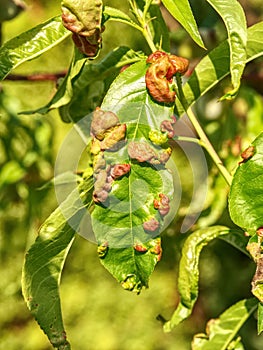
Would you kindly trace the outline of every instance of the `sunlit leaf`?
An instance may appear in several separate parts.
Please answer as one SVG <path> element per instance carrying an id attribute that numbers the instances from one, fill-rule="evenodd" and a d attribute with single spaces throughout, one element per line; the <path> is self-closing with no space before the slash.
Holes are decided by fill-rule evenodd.
<path id="1" fill-rule="evenodd" d="M 228 42 L 224 41 L 201 60 L 195 68 L 191 76 L 184 86 L 183 89 L 189 107 L 194 104 L 197 100 L 216 85 L 220 81 L 230 73 L 230 64 L 229 60 L 230 50 Z M 263 44 L 262 40 L 263 30 L 263 22 L 260 22 L 248 28 L 247 53 L 247 58 L 246 63 L 247 63 L 263 55 Z M 179 115 L 183 115 L 184 110 L 177 98 L 176 100 L 176 105 Z"/>
<path id="2" fill-rule="evenodd" d="M 180 296 L 180 301 L 171 319 L 164 324 L 164 330 L 169 333 L 173 328 L 189 316 L 191 313 L 198 296 L 199 266 L 198 268 L 200 254 L 202 250 L 209 242 L 218 237 L 226 235 L 230 233 L 230 229 L 223 226 L 212 226 L 212 227 L 201 229 L 196 231 L 187 238 L 182 249 L 182 256 L 179 267 L 178 288 Z"/>
<path id="3" fill-rule="evenodd" d="M 208 323 L 206 328 L 207 330 L 207 334 L 199 334 L 195 336 L 192 345 L 192 350 L 211 350 L 209 349 L 217 350 L 238 349 L 242 349 L 239 337 L 235 342 L 234 339 L 240 329 L 250 316 L 256 309 L 257 305 L 257 301 L 253 298 L 254 299 L 246 299 L 239 302 L 233 305 L 222 314 L 220 316 L 218 319 L 211 319 Z M 232 346 L 236 345 L 234 348 L 229 346 Z"/>
<path id="4" fill-rule="evenodd" d="M 227 93 L 223 98 L 231 98 L 235 96 L 238 90 L 240 83 L 241 76 L 243 72 L 246 62 L 246 57 L 247 31 L 246 18 L 243 9 L 237 0 L 207 0 L 210 5 L 216 10 L 223 20 L 227 29 L 228 35 L 228 39 L 230 51 L 230 67 L 231 79 L 233 87 L 233 90 Z"/>
<path id="5" fill-rule="evenodd" d="M 65 29 L 61 22 L 61 17 L 57 16 L 27 31 L 5 43 L 0 49 L 0 78 L 1 80 L 5 78 L 8 73 L 19 65 L 29 60 L 34 59 L 58 44 L 71 34 L 67 29 Z"/>
<path id="6" fill-rule="evenodd" d="M 105 18 L 106 22 L 108 20 L 115 21 L 127 24 L 132 26 L 136 28 L 140 28 L 127 14 L 120 10 L 116 8 L 108 7 L 110 6 L 105 6 L 103 10 L 103 14 Z"/>
<path id="7" fill-rule="evenodd" d="M 101 106 L 102 110 L 115 112 L 121 123 L 125 123 L 127 128 L 126 136 L 127 140 L 119 150 L 104 152 L 105 165 L 120 164 L 130 164 L 130 170 L 127 175 L 114 181 L 106 204 L 96 205 L 91 215 L 94 232 L 99 244 L 108 244 L 108 252 L 101 260 L 102 264 L 106 267 L 123 286 L 124 288 L 140 292 L 141 288 L 148 285 L 148 278 L 160 257 L 160 240 L 158 236 L 164 224 L 164 220 L 158 211 L 154 208 L 153 201 L 162 193 L 172 199 L 173 193 L 173 181 L 170 172 L 161 164 L 153 164 L 145 162 L 136 162 L 129 158 L 127 147 L 132 142 L 143 142 L 159 152 L 165 151 L 160 147 L 154 146 L 149 139 L 149 132 L 153 129 L 159 130 L 161 122 L 165 119 L 169 119 L 173 109 L 154 103 L 146 90 L 145 81 L 145 73 L 147 66 L 145 60 L 133 65 L 120 74 L 111 86 Z M 144 231 L 143 224 L 151 218 L 157 221 L 159 226 L 154 233 Z M 144 251 L 136 250 L 136 246 L 143 246 Z"/>
<path id="8" fill-rule="evenodd" d="M 182 0 L 178 1 L 174 0 L 162 0 L 162 2 L 167 9 L 172 15 L 185 29 L 196 43 L 200 46 L 204 48 L 204 44 L 198 30 L 190 5 L 188 0 Z"/>
<path id="9" fill-rule="evenodd" d="M 59 291 L 59 284 L 64 263 L 74 238 L 75 229 L 80 223 L 86 212 L 86 208 L 82 201 L 78 190 L 76 189 L 67 198 L 60 207 L 53 212 L 40 228 L 39 234 L 36 240 L 27 253 L 23 269 L 22 283 L 23 295 L 29 309 L 36 319 L 40 326 L 46 334 L 53 346 L 61 350 L 66 350 L 71 348 L 67 340 L 62 318 Z M 85 185 L 86 196 L 93 186 L 92 181 Z"/>

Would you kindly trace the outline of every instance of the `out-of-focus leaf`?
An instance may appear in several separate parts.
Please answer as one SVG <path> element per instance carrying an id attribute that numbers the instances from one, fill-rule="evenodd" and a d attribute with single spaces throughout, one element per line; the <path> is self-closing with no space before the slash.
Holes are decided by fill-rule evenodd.
<path id="1" fill-rule="evenodd" d="M 199 62 L 188 81 L 183 85 L 183 90 L 189 107 L 195 103 L 197 99 L 202 96 L 216 85 L 216 84 L 230 73 L 230 64 L 229 60 L 230 50 L 228 41 L 226 40 L 208 54 Z M 262 40 L 263 30 L 263 22 L 260 22 L 248 28 L 247 53 L 247 58 L 246 63 L 250 62 L 263 54 L 263 44 Z M 184 114 L 184 110 L 177 98 L 176 100 L 176 105 L 179 115 Z"/>
<path id="2" fill-rule="evenodd" d="M 226 26 L 228 34 L 228 40 L 230 51 L 230 67 L 231 79 L 233 87 L 233 90 L 229 91 L 223 98 L 230 99 L 235 96 L 238 90 L 240 85 L 240 81 L 246 62 L 246 57 L 247 31 L 246 18 L 243 9 L 237 0 L 207 0 L 210 5 L 216 10 L 223 20 Z"/>
<path id="3" fill-rule="evenodd" d="M 23 268 L 22 283 L 23 295 L 29 309 L 36 319 L 40 326 L 48 337 L 52 345 L 60 350 L 65 350 L 70 349 L 70 345 L 67 340 L 62 318 L 59 291 L 59 284 L 64 263 L 74 238 L 75 230 L 81 222 L 83 216 L 86 212 L 86 207 L 82 201 L 93 187 L 93 180 L 86 183 L 85 191 L 82 198 L 77 189 L 70 194 L 60 207 L 53 212 L 40 228 L 39 234 L 35 242 L 28 251 Z"/>
<path id="4" fill-rule="evenodd" d="M 217 319 L 212 319 L 208 322 L 207 327 L 207 335 L 203 334 L 197 334 L 194 338 L 192 345 L 192 350 L 211 350 L 209 349 L 217 350 L 238 349 L 242 349 L 240 339 L 233 340 L 242 326 L 250 316 L 255 310 L 257 306 L 257 301 L 253 298 L 240 301 L 232 306 L 228 309 Z"/>
<path id="5" fill-rule="evenodd" d="M 14 160 L 12 161 L 10 161 L 3 165 L 0 170 L 0 188 L 5 185 L 8 184 L 12 184 L 17 182 L 23 178 L 23 177 L 26 173 L 25 169 L 22 168 L 19 164 L 19 163 Z"/>
<path id="6" fill-rule="evenodd" d="M 57 45 L 71 34 L 67 29 L 65 29 L 61 22 L 61 17 L 57 16 L 27 31 L 5 43 L 0 49 L 0 79 L 3 80 L 6 76 L 12 70 L 22 63 L 35 58 Z"/>
<path id="7" fill-rule="evenodd" d="M 199 267 L 198 267 L 200 254 L 202 250 L 209 242 L 218 237 L 226 235 L 230 233 L 230 229 L 224 226 L 212 226 L 212 227 L 201 229 L 196 231 L 187 238 L 182 249 L 182 256 L 179 267 L 178 288 L 180 296 L 180 301 L 171 319 L 164 324 L 164 331 L 169 332 L 177 325 L 189 316 L 191 313 L 198 296 Z"/>
<path id="8" fill-rule="evenodd" d="M 205 47 L 199 32 L 189 3 L 188 0 L 182 0 L 178 1 L 174 0 L 162 0 L 163 4 L 172 15 L 185 29 L 196 43 L 200 46 L 204 48 Z"/>
<path id="9" fill-rule="evenodd" d="M 1 0 L 0 5 L 0 23 L 6 21 L 10 20 L 17 16 L 19 13 L 25 9 L 25 4 L 23 1 L 19 0 Z"/>
<path id="10" fill-rule="evenodd" d="M 257 230 L 257 229 L 263 225 L 262 219 L 263 215 L 263 199 L 262 195 L 263 189 L 263 132 L 254 141 L 252 144 L 252 153 L 250 157 L 242 163 L 239 166 L 234 175 L 229 196 L 229 208 L 231 217 L 234 223 L 253 235 Z"/>
<path id="11" fill-rule="evenodd" d="M 99 244 L 107 243 L 108 250 L 106 255 L 101 259 L 102 263 L 125 288 L 138 292 L 144 287 L 148 287 L 148 279 L 160 257 L 160 240 L 158 236 L 162 229 L 164 224 L 163 218 L 153 205 L 154 199 L 158 199 L 161 192 L 171 199 L 173 195 L 173 181 L 170 172 L 165 168 L 164 163 L 155 165 L 146 161 L 138 162 L 129 157 L 128 147 L 133 142 L 139 142 L 150 147 L 157 152 L 164 152 L 167 148 L 162 148 L 155 145 L 149 140 L 149 132 L 153 130 L 160 130 L 160 125 L 163 120 L 169 119 L 172 114 L 172 108 L 155 103 L 150 97 L 146 89 L 145 80 L 145 74 L 147 67 L 146 60 L 133 65 L 120 74 L 111 86 L 101 106 L 102 110 L 115 112 L 120 122 L 126 124 L 126 141 L 119 150 L 104 152 L 105 165 L 124 164 L 130 164 L 130 170 L 128 174 L 114 181 L 106 204 L 96 205 L 91 215 L 94 232 Z M 144 231 L 143 224 L 151 218 L 159 224 L 154 232 Z"/>
<path id="12" fill-rule="evenodd" d="M 263 330 L 263 303 L 259 303 L 258 306 L 258 334 L 261 334 Z"/>

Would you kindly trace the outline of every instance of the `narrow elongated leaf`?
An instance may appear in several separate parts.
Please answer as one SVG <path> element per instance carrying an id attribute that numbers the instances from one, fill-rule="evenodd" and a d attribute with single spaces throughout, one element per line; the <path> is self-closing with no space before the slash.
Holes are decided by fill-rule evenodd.
<path id="1" fill-rule="evenodd" d="M 38 113 L 44 115 L 53 109 L 58 108 L 63 121 L 68 122 L 76 122 L 86 115 L 94 110 L 101 103 L 109 84 L 114 78 L 122 66 L 131 64 L 144 58 L 144 55 L 139 52 L 135 52 L 125 46 L 119 47 L 112 51 L 107 55 L 98 63 L 91 63 L 80 54 L 78 50 L 75 51 L 75 57 L 72 63 L 69 71 L 56 93 L 46 106 L 30 111 L 22 112 L 25 114 L 31 114 Z"/>
<path id="2" fill-rule="evenodd" d="M 219 319 L 213 319 L 208 322 L 207 327 L 207 335 L 203 334 L 199 334 L 195 336 L 192 345 L 192 350 L 226 350 L 236 336 L 238 332 L 242 326 L 250 316 L 256 309 L 258 303 L 255 298 L 248 299 L 242 300 L 237 303 L 233 305 L 222 314 L 220 315 Z M 238 339 L 236 343 L 241 343 Z M 234 349 L 237 349 L 236 345 Z"/>
<path id="3" fill-rule="evenodd" d="M 263 189 L 263 133 L 261 133 L 252 144 L 250 156 L 240 164 L 234 175 L 229 196 L 229 207 L 231 218 L 235 224 L 241 227 L 252 235 L 257 231 L 257 229 L 263 226 L 263 199 L 262 195 Z"/>
<path id="4" fill-rule="evenodd" d="M 0 49 L 0 80 L 4 79 L 9 72 L 24 62 L 34 59 L 58 44 L 71 34 L 67 29 L 65 29 L 61 22 L 61 17 L 57 16 L 27 31 L 5 43 Z"/>
<path id="5" fill-rule="evenodd" d="M 243 9 L 237 0 L 207 0 L 210 5 L 215 9 L 222 18 L 227 28 L 230 51 L 230 67 L 231 79 L 233 87 L 233 90 L 227 93 L 223 98 L 231 98 L 235 96 L 239 88 L 240 82 L 241 77 L 246 63 L 247 28 L 245 15 Z"/>
<path id="6" fill-rule="evenodd" d="M 70 101 L 74 94 L 73 85 L 74 82 L 80 74 L 87 60 L 87 57 L 80 53 L 79 50 L 75 49 L 74 56 L 71 63 L 69 70 L 66 76 L 63 80 L 54 96 L 51 100 L 46 106 L 33 110 L 21 112 L 21 114 L 36 114 L 34 113 L 44 114 L 48 113 L 51 109 L 58 108 L 70 102 Z M 70 115 L 68 115 L 64 118 L 62 118 L 64 122 L 71 122 L 73 121 Z"/>
<path id="7" fill-rule="evenodd" d="M 198 267 L 200 254 L 202 250 L 209 242 L 218 237 L 226 235 L 230 233 L 230 229 L 224 226 L 212 226 L 212 227 L 201 229 L 196 231 L 187 238 L 184 244 L 182 252 L 182 256 L 179 267 L 178 288 L 180 296 L 180 301 L 171 319 L 164 324 L 164 331 L 169 332 L 177 325 L 189 316 L 191 313 L 198 296 L 198 291 L 199 269 Z"/>
<path id="8" fill-rule="evenodd" d="M 115 164 L 129 164 L 130 170 L 128 174 L 112 182 L 107 202 L 96 205 L 91 215 L 94 232 L 99 244 L 108 247 L 107 254 L 101 259 L 102 263 L 126 289 L 138 292 L 148 285 L 148 279 L 160 257 L 161 252 L 159 234 L 162 230 L 164 225 L 163 217 L 154 206 L 154 200 L 163 194 L 172 199 L 173 193 L 173 181 L 170 173 L 165 166 L 157 161 L 156 165 L 146 161 L 136 161 L 130 157 L 128 147 L 132 147 L 136 144 L 142 144 L 143 148 L 151 147 L 156 152 L 165 152 L 167 145 L 163 148 L 153 144 L 149 138 L 149 133 L 153 130 L 159 131 L 161 122 L 172 115 L 172 109 L 153 102 L 146 89 L 145 82 L 145 74 L 147 67 L 145 60 L 133 65 L 120 74 L 111 86 L 101 106 L 102 110 L 115 112 L 120 122 L 126 124 L 126 140 L 117 151 L 105 151 L 103 155 L 106 162 L 106 168 Z M 148 231 L 144 229 L 144 224 L 151 219 L 156 223 L 156 228 Z"/>
<path id="9" fill-rule="evenodd" d="M 158 5 L 151 5 L 149 9 L 149 16 L 152 20 L 149 22 L 149 26 L 153 36 L 153 41 L 157 48 L 166 51 L 166 52 L 170 52 L 170 41 L 169 32 L 165 22 L 163 18 L 162 14 Z"/>
<path id="10" fill-rule="evenodd" d="M 140 28 L 127 14 L 122 11 L 118 9 L 107 6 L 105 6 L 103 10 L 103 14 L 104 16 L 106 21 L 108 20 L 115 21 L 127 24 L 138 29 L 140 29 Z"/>
<path id="11" fill-rule="evenodd" d="M 162 2 L 167 9 L 171 14 L 185 29 L 196 43 L 200 46 L 204 48 L 205 47 L 199 32 L 188 0 L 179 0 L 181 1 L 173 0 L 162 0 Z"/>
<path id="12" fill-rule="evenodd" d="M 40 229 L 39 234 L 35 242 L 28 251 L 23 268 L 22 283 L 23 295 L 29 309 L 34 316 L 54 347 L 65 350 L 70 349 L 70 345 L 66 338 L 66 335 L 63 324 L 59 292 L 59 286 L 61 274 L 65 260 L 74 238 L 75 228 L 79 225 L 83 216 L 86 212 L 86 208 L 81 199 L 77 189 L 68 196 L 59 208 L 54 211 L 45 222 Z M 85 190 L 84 195 L 88 194 L 92 186 L 92 180 L 85 185 Z"/>
<path id="13" fill-rule="evenodd" d="M 196 101 L 199 98 L 215 86 L 220 81 L 230 73 L 230 64 L 229 60 L 230 50 L 228 41 L 226 40 L 213 50 L 200 61 L 189 79 L 186 83 L 183 88 L 186 99 L 188 103 L 188 107 L 192 106 Z M 247 55 L 246 63 L 247 63 L 263 55 L 263 44 L 262 40 L 263 32 L 263 22 L 260 22 L 248 28 Z M 178 99 L 175 101 L 179 116 L 183 114 L 184 110 Z"/>

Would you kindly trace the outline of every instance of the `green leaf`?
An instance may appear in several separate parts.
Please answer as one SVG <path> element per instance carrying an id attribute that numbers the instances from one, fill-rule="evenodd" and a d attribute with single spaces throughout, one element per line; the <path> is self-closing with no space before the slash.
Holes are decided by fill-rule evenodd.
<path id="1" fill-rule="evenodd" d="M 87 57 L 80 53 L 78 49 L 75 49 L 73 59 L 68 72 L 66 76 L 63 80 L 58 89 L 56 93 L 49 103 L 45 106 L 37 109 L 36 110 L 26 111 L 21 112 L 20 114 L 33 114 L 37 113 L 45 115 L 49 111 L 53 109 L 58 108 L 70 102 L 74 94 L 73 85 L 74 82 L 80 74 L 84 66 L 87 61 Z M 70 115 L 66 115 L 63 119 L 64 122 L 72 122 L 72 118 Z"/>
<path id="2" fill-rule="evenodd" d="M 162 14 L 158 5 L 151 5 L 149 9 L 148 16 L 149 14 L 149 19 L 153 19 L 149 22 L 149 27 L 153 37 L 153 41 L 156 47 L 167 52 L 170 52 L 170 41 L 169 32 L 166 24 L 163 18 Z"/>
<path id="3" fill-rule="evenodd" d="M 192 345 L 192 350 L 211 350 L 209 349 L 217 350 L 238 349 L 242 348 L 240 344 L 240 337 L 235 341 L 232 340 L 237 336 L 237 334 L 240 329 L 250 316 L 255 310 L 257 306 L 257 302 L 254 298 L 242 300 L 233 305 L 222 314 L 220 315 L 219 319 L 213 319 L 208 322 L 207 327 L 207 335 L 203 334 L 199 334 L 195 336 Z"/>
<path id="4" fill-rule="evenodd" d="M 226 40 L 204 57 L 195 68 L 191 76 L 184 86 L 183 89 L 189 107 L 195 103 L 198 99 L 215 86 L 220 81 L 230 73 L 230 64 L 229 60 L 230 50 L 228 41 Z M 262 41 L 263 29 L 263 22 L 260 22 L 248 28 L 247 55 L 246 63 L 247 63 L 263 55 L 263 45 Z M 184 114 L 184 110 L 177 98 L 176 100 L 176 105 L 179 115 Z"/>
<path id="5" fill-rule="evenodd" d="M 163 5 L 164 5 L 174 18 L 182 25 L 192 38 L 200 47 L 205 48 L 204 44 L 198 30 L 190 5 L 188 0 L 182 0 L 178 1 L 174 0 L 162 0 Z"/>
<path id="6" fill-rule="evenodd" d="M 250 258 L 252 257 L 250 255 L 246 248 L 248 243 L 248 238 L 244 233 L 243 231 L 236 230 L 234 231 L 235 230 L 231 231 L 231 234 L 224 236 L 220 237 L 220 239 L 230 244 L 237 249 Z"/>
<path id="7" fill-rule="evenodd" d="M 246 161 L 240 164 L 234 175 L 229 196 L 229 209 L 231 218 L 234 223 L 252 235 L 256 232 L 259 227 L 263 226 L 262 216 L 263 218 L 263 199 L 262 195 L 263 187 L 263 132 L 252 143 L 253 155 Z"/>
<path id="8" fill-rule="evenodd" d="M 3 165 L 0 170 L 0 188 L 5 185 L 10 184 L 16 183 L 20 180 L 25 176 L 26 172 L 17 161 L 13 160 L 12 160 Z"/>
<path id="9" fill-rule="evenodd" d="M 54 347 L 63 350 L 70 349 L 70 345 L 67 340 L 62 318 L 59 291 L 59 284 L 64 263 L 74 238 L 75 230 L 80 223 L 83 216 L 86 212 L 86 208 L 83 204 L 83 199 L 90 191 L 92 187 L 92 181 L 88 181 L 81 195 L 77 189 L 71 193 L 58 209 L 53 212 L 40 228 L 39 234 L 35 242 L 27 252 L 22 275 L 22 285 L 23 295 L 29 309 L 34 316 Z"/>
<path id="10" fill-rule="evenodd" d="M 218 237 L 226 235 L 230 233 L 230 229 L 224 226 L 212 226 L 212 227 L 201 229 L 196 231 L 187 238 L 184 244 L 182 252 L 182 256 L 179 267 L 178 288 L 180 296 L 180 301 L 171 319 L 164 324 L 164 331 L 169 332 L 177 325 L 189 316 L 191 313 L 198 296 L 198 291 L 199 269 L 198 267 L 200 254 L 202 250 L 209 242 Z"/>
<path id="11" fill-rule="evenodd" d="M 258 303 L 258 334 L 261 334 L 263 330 L 263 303 Z"/>
<path id="12" fill-rule="evenodd" d="M 120 22 L 131 26 L 137 29 L 141 30 L 141 29 L 127 14 L 122 11 L 118 9 L 107 6 L 105 6 L 103 10 L 103 14 L 105 18 L 105 21 L 109 20 L 114 21 Z"/>
<path id="13" fill-rule="evenodd" d="M 65 122 L 76 122 L 89 113 L 91 113 L 101 102 L 109 85 L 117 74 L 122 66 L 128 65 L 144 58 L 144 55 L 126 47 L 118 47 L 105 56 L 99 63 L 92 63 L 80 54 L 78 50 L 74 51 L 76 56 L 72 63 L 69 71 L 56 93 L 48 104 L 45 106 L 32 111 L 23 112 L 23 114 L 29 114 L 38 113 L 44 115 L 53 109 L 58 108 L 62 119 Z"/>
<path id="14" fill-rule="evenodd" d="M 61 16 L 57 16 L 27 31 L 5 43 L 0 49 L 0 79 L 3 80 L 9 72 L 19 65 L 27 61 L 35 58 L 57 45 L 71 34 L 67 29 L 65 29 L 61 22 Z"/>
<path id="15" fill-rule="evenodd" d="M 231 79 L 233 87 L 233 90 L 228 92 L 223 98 L 229 99 L 233 98 L 236 94 L 238 90 L 240 85 L 240 81 L 246 62 L 246 57 L 247 31 L 246 18 L 243 9 L 237 0 L 207 0 L 210 5 L 215 9 L 222 18 L 227 28 L 230 51 L 230 67 Z"/>
<path id="16" fill-rule="evenodd" d="M 145 74 L 147 67 L 145 60 L 133 65 L 120 74 L 111 86 L 101 106 L 101 110 L 114 112 L 118 116 L 120 123 L 125 123 L 127 128 L 126 135 L 127 140 L 119 150 L 104 152 L 105 165 L 122 164 L 130 164 L 130 170 L 128 174 L 114 181 L 106 204 L 97 204 L 91 214 L 93 229 L 99 245 L 108 243 L 108 252 L 101 260 L 102 264 L 111 272 L 124 288 L 138 292 L 144 287 L 148 287 L 148 279 L 160 257 L 160 241 L 158 237 L 165 223 L 158 210 L 154 209 L 153 202 L 162 193 L 166 195 L 171 199 L 173 195 L 173 181 L 170 172 L 161 164 L 156 165 L 145 162 L 136 162 L 129 158 L 127 147 L 133 140 L 148 145 L 158 152 L 165 151 L 160 147 L 154 146 L 149 139 L 149 131 L 154 130 L 159 130 L 161 122 L 172 115 L 172 108 L 160 105 L 152 101 L 146 89 L 145 80 Z M 142 224 L 151 218 L 158 220 L 160 227 L 153 233 L 146 233 Z M 135 249 L 136 245 L 143 246 L 144 252 Z"/>

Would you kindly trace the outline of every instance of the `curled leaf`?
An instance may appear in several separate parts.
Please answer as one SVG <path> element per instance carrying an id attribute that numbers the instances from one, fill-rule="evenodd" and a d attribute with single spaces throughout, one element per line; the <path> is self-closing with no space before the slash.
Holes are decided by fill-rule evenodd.
<path id="1" fill-rule="evenodd" d="M 64 27 L 71 31 L 73 34 L 72 38 L 76 46 L 83 53 L 89 57 L 94 57 L 101 46 L 101 32 L 103 31 L 103 27 L 101 26 L 102 16 L 102 7 L 103 5 L 101 0 L 62 0 L 62 20 Z"/>
<path id="2" fill-rule="evenodd" d="M 145 80 L 147 88 L 152 98 L 158 102 L 163 103 L 171 103 L 175 101 L 176 94 L 174 90 L 172 90 L 170 84 L 172 81 L 173 76 L 177 73 L 184 74 L 188 68 L 188 60 L 174 55 L 169 55 L 164 52 L 160 51 L 156 51 L 149 56 L 146 63 L 151 63 L 151 65 L 148 69 L 145 76 Z"/>

